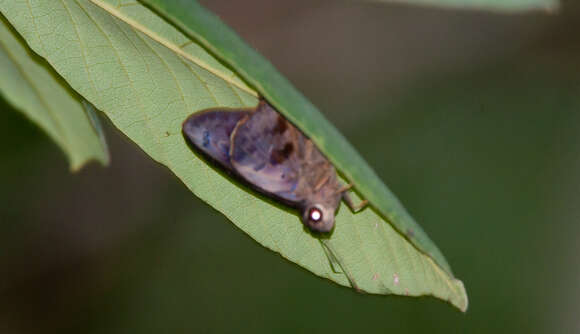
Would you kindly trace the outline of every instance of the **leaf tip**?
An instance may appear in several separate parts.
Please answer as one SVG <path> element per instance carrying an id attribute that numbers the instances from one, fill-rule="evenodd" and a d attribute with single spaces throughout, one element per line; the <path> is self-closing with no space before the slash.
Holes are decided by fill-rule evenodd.
<path id="1" fill-rule="evenodd" d="M 452 304 L 458 308 L 461 312 L 466 313 L 467 310 L 469 305 L 469 302 L 466 290 L 464 285 L 462 281 L 457 279 L 454 279 L 454 283 L 458 288 L 458 298 L 455 302 L 451 301 Z"/>

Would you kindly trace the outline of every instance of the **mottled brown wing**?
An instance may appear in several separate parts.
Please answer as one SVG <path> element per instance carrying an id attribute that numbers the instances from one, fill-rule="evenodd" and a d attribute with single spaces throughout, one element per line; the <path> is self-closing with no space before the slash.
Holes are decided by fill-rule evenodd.
<path id="1" fill-rule="evenodd" d="M 239 122 L 234 131 L 231 138 L 230 155 L 232 165 L 237 173 L 264 193 L 273 195 L 291 204 L 299 204 L 304 199 L 295 191 L 299 185 L 301 164 L 300 153 L 303 149 L 305 136 L 266 103 L 262 101 L 255 112 L 251 113 L 249 117 Z"/>
<path id="2" fill-rule="evenodd" d="M 250 114 L 250 111 L 246 110 L 211 109 L 199 112 L 193 114 L 187 118 L 182 127 L 182 132 L 189 142 L 198 150 L 228 170 L 232 170 L 233 168 L 230 162 L 230 138 L 231 134 L 238 123 L 243 117 Z"/>

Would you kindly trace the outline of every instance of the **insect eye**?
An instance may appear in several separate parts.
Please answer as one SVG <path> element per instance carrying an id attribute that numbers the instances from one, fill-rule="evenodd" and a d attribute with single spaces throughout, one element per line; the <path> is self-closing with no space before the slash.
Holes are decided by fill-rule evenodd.
<path id="1" fill-rule="evenodd" d="M 309 212 L 308 216 L 310 221 L 316 223 L 321 221 L 323 217 L 322 211 L 317 208 L 314 207 L 309 210 Z"/>

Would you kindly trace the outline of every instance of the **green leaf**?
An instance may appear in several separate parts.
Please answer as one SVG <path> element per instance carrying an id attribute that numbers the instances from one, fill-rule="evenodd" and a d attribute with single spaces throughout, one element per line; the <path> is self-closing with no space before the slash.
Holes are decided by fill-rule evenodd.
<path id="1" fill-rule="evenodd" d="M 27 0 L 0 0 L 0 9 L 24 37 L 35 51 L 43 56 L 70 85 L 109 117 L 114 124 L 154 159 L 167 166 L 198 196 L 225 215 L 235 224 L 263 245 L 317 274 L 343 285 L 349 285 L 344 274 L 334 272 L 318 240 L 304 230 L 296 213 L 259 196 L 226 177 L 193 154 L 181 135 L 181 123 L 191 112 L 217 106 L 235 107 L 250 106 L 257 104 L 257 93 L 233 72 L 212 56 L 196 41 L 181 33 L 151 11 L 134 1 L 88 1 L 76 0 L 44 1 L 29 7 Z M 372 209 L 354 215 L 344 207 L 339 210 L 336 227 L 330 242 L 363 290 L 373 293 L 408 295 L 431 295 L 448 301 L 462 310 L 467 308 L 467 297 L 462 283 L 435 263 L 433 259 L 416 248 Z M 299 94 L 288 86 L 275 94 L 252 82 L 254 86 L 277 106 L 296 106 L 285 101 L 284 96 L 311 106 L 304 111 L 284 112 L 299 127 L 307 124 L 310 135 L 316 120 L 321 121 L 317 142 L 326 153 L 335 162 L 352 153 L 350 166 L 339 169 L 357 184 L 364 196 L 363 188 L 372 193 L 376 187 L 371 183 L 379 181 L 379 199 L 396 208 L 390 215 L 406 214 L 396 199 L 384 196 L 386 188 L 339 133 Z M 199 14 L 206 20 L 208 30 L 217 29 L 213 34 L 225 33 L 224 37 L 230 38 L 224 25 L 216 27 L 214 16 L 201 8 Z M 282 78 L 270 67 L 264 67 L 264 77 Z M 253 66 L 263 65 L 262 57 L 257 57 Z"/>
<path id="2" fill-rule="evenodd" d="M 442 7 L 465 9 L 474 9 L 494 11 L 505 12 L 516 12 L 534 10 L 542 10 L 548 12 L 555 12 L 559 7 L 559 0 L 366 0 L 370 2 L 384 2 L 405 3 L 417 5 L 424 5 Z"/>
<path id="3" fill-rule="evenodd" d="M 155 0 L 142 0 L 166 18 L 202 44 L 222 60 L 237 70 L 240 75 L 272 103 L 281 112 L 311 138 L 347 179 L 355 185 L 357 190 L 404 235 L 420 250 L 432 257 L 436 263 L 451 275 L 451 270 L 444 257 L 439 250 L 426 234 L 352 146 L 325 117 L 266 60 L 254 50 L 248 46 L 230 29 L 211 13 L 194 1 L 182 0 L 171 1 Z"/>
<path id="4" fill-rule="evenodd" d="M 0 91 L 9 102 L 47 132 L 50 137 L 59 145 L 69 158 L 71 170 L 77 170 L 90 160 L 96 160 L 105 165 L 108 163 L 108 154 L 100 126 L 95 122 L 96 116 L 92 110 L 85 110 L 81 102 L 81 98 L 63 82 L 50 66 L 40 57 L 32 52 L 21 38 L 1 14 L 0 17 Z"/>

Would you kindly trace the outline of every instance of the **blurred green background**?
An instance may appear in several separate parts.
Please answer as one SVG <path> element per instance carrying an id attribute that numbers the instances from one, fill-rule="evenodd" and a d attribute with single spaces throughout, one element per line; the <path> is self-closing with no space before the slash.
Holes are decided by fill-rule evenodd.
<path id="1" fill-rule="evenodd" d="M 358 294 L 317 277 L 258 245 L 214 210 L 194 197 L 167 169 L 155 163 L 105 121 L 112 162 L 108 169 L 92 163 L 77 174 L 70 174 L 65 156 L 41 131 L 3 101 L 0 108 L 0 333 L 76 333 L 303 332 L 350 333 L 354 332 L 445 333 L 580 333 L 580 205 L 580 4 L 576 1 L 563 2 L 560 14 L 531 13 L 514 15 L 447 10 L 352 1 L 242 1 L 210 0 L 202 1 L 270 60 L 321 109 L 365 157 L 446 255 L 457 277 L 464 281 L 471 302 L 466 315 L 433 298 L 384 297 Z"/>

